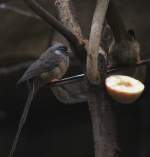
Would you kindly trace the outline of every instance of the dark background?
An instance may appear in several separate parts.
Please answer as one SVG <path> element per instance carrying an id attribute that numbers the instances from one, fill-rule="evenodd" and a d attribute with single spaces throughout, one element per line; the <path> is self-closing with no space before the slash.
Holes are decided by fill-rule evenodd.
<path id="1" fill-rule="evenodd" d="M 51 156 L 56 157 L 60 156 L 71 157 L 89 157 L 94 156 L 94 150 L 93 145 L 91 123 L 87 103 L 76 104 L 72 105 L 66 105 L 59 102 L 48 88 L 43 88 L 36 97 L 31 108 L 28 119 L 19 142 L 15 156 L 18 157 L 34 156 L 41 157 L 47 157 Z M 0 5 L 0 67 L 11 66 L 23 61 L 35 58 L 46 49 L 53 34 L 57 34 L 41 20 L 16 13 L 7 9 L 3 9 L 2 5 Z M 115 105 L 118 131 L 119 142 L 122 150 L 121 157 L 150 157 L 150 110 L 150 100 L 150 69 L 148 65 L 147 69 L 146 82 L 145 80 L 146 89 L 143 95 L 136 103 L 129 105 Z M 15 73 L 0 76 L 0 156 L 5 157 L 7 156 L 17 129 L 17 125 L 27 96 L 27 90 L 25 85 L 16 86 L 17 81 L 23 72 L 23 69 Z M 149 19 L 150 11 L 150 1 L 146 0 L 141 1 L 139 0 L 115 0 L 118 8 L 125 22 L 126 27 L 129 29 L 134 29 L 137 37 L 141 44 L 141 52 L 142 58 L 150 57 L 149 51 L 150 31 L 150 23 Z M 79 20 L 86 36 L 88 36 L 91 22 L 92 14 L 95 4 L 95 0 L 74 0 L 74 3 L 77 10 Z M 33 14 L 21 0 L 13 0 L 7 4 L 7 5 L 21 9 L 25 12 Z M 57 14 L 52 0 L 40 0 L 42 5 L 55 15 Z M 54 40 L 64 40 L 59 35 L 55 35 Z"/>

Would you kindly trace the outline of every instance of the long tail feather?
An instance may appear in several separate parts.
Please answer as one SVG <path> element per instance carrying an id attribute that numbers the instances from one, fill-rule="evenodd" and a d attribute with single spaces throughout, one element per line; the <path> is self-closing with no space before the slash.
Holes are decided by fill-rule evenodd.
<path id="1" fill-rule="evenodd" d="M 31 106 L 32 101 L 36 92 L 35 87 L 34 81 L 33 83 L 32 90 L 30 87 L 29 93 L 25 106 L 22 114 L 20 120 L 18 127 L 18 129 L 12 145 L 9 155 L 9 157 L 13 157 L 14 153 L 16 149 L 17 144 L 19 140 L 20 135 L 22 130 L 27 118 L 29 110 Z"/>

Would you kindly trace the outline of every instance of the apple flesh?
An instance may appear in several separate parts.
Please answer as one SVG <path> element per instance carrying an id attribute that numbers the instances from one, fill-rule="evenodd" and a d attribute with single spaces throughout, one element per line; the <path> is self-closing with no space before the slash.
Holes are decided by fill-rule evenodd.
<path id="1" fill-rule="evenodd" d="M 143 92 L 144 90 L 144 84 L 138 80 L 135 79 L 131 77 L 123 75 L 112 75 L 105 79 L 105 81 L 106 89 L 108 93 L 112 98 L 120 103 L 127 104 L 128 104 L 132 103 L 138 99 Z"/>

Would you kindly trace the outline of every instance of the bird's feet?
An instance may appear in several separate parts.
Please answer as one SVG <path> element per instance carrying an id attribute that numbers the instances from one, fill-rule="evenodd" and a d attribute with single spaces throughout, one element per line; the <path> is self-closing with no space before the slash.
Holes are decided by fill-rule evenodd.
<path id="1" fill-rule="evenodd" d="M 59 81 L 59 79 L 52 79 L 54 80 L 49 80 L 48 83 L 51 84 L 55 82 Z"/>

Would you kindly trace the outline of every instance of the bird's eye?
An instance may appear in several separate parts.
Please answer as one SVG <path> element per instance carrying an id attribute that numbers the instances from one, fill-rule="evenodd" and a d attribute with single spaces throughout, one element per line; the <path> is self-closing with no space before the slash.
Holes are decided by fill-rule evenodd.
<path id="1" fill-rule="evenodd" d="M 68 50 L 66 46 L 62 46 L 58 48 L 59 50 L 63 51 L 67 51 Z"/>
<path id="2" fill-rule="evenodd" d="M 130 40 L 135 40 L 135 32 L 132 30 L 128 30 L 128 33 Z"/>

